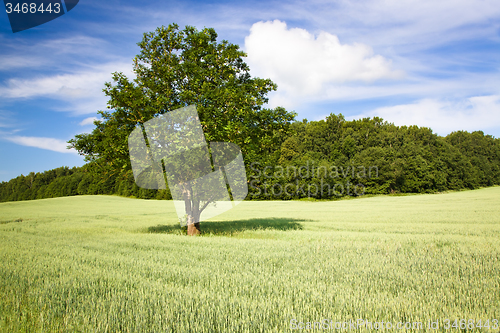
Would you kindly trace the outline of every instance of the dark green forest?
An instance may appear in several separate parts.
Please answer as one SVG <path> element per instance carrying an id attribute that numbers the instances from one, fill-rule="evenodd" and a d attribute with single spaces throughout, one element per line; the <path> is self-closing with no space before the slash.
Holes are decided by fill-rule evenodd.
<path id="1" fill-rule="evenodd" d="M 251 155 L 252 159 L 245 159 L 249 188 L 248 200 L 283 200 L 310 197 L 320 199 L 334 199 L 349 195 L 404 193 L 430 193 L 451 190 L 472 189 L 500 184 L 500 140 L 480 131 L 473 132 L 457 131 L 443 137 L 434 134 L 430 128 L 411 126 L 396 126 L 377 117 L 348 121 L 341 115 L 330 114 L 325 121 L 296 121 L 289 124 L 285 131 L 276 131 L 272 144 L 268 144 L 267 152 Z M 110 194 L 147 199 L 171 199 L 170 191 L 142 189 L 135 185 L 133 174 L 130 166 L 116 170 L 108 170 L 91 162 L 79 168 L 62 167 L 40 173 L 30 173 L 0 184 L 0 202 L 26 200 L 90 194 Z"/>

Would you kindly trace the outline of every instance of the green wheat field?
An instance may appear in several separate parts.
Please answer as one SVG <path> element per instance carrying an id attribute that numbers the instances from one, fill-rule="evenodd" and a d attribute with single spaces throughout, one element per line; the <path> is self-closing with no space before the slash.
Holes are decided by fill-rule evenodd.
<path id="1" fill-rule="evenodd" d="M 362 321 L 401 323 L 424 323 L 421 329 L 407 327 L 406 331 L 456 331 L 461 321 L 464 331 L 499 331 L 500 301 L 500 186 L 478 190 L 425 195 L 379 196 L 337 201 L 245 201 L 232 210 L 202 223 L 202 237 L 188 237 L 180 227 L 171 201 L 140 200 L 113 196 L 80 196 L 17 202 L 0 203 L 0 332 L 289 332 L 303 323 L 303 331 L 335 331 L 335 323 Z M 351 327 L 341 331 L 374 331 L 367 326 Z M 437 322 L 438 329 L 428 329 L 428 321 Z"/>

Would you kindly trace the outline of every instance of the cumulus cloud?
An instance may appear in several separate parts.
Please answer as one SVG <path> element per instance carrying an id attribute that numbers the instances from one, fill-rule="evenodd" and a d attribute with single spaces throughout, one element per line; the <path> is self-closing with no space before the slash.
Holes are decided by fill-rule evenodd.
<path id="1" fill-rule="evenodd" d="M 68 153 L 77 154 L 76 150 L 72 149 L 67 149 L 67 142 L 63 140 L 53 138 L 39 137 L 17 136 L 11 136 L 3 138 L 16 144 L 26 146 L 39 148 L 58 152 L 63 153 Z"/>
<path id="2" fill-rule="evenodd" d="M 400 78 L 404 73 L 392 69 L 391 61 L 379 55 L 374 54 L 370 46 L 358 43 L 348 44 L 341 44 L 337 36 L 323 31 L 315 36 L 306 30 L 298 28 L 287 28 L 286 22 L 273 21 L 255 23 L 250 30 L 250 35 L 245 38 L 245 49 L 248 55 L 247 61 L 254 75 L 271 79 L 278 84 L 280 92 L 284 94 L 284 98 L 305 97 L 327 97 L 327 91 L 331 86 L 351 82 L 369 83 L 382 79 L 393 79 Z"/>
<path id="3" fill-rule="evenodd" d="M 445 135 L 457 130 L 465 130 L 470 132 L 478 130 L 482 130 L 488 133 L 487 129 L 498 129 L 500 126 L 500 95 L 490 95 L 486 96 L 478 96 L 472 97 L 458 101 L 444 101 L 436 99 L 423 99 L 414 103 L 387 107 L 378 108 L 367 113 L 349 117 L 353 119 L 378 116 L 388 121 L 400 126 L 405 125 L 417 125 L 423 127 L 428 127 L 440 135 Z"/>

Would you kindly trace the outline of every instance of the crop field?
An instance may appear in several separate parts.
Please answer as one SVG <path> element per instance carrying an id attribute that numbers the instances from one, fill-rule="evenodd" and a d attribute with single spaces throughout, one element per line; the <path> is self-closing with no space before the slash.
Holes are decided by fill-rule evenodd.
<path id="1" fill-rule="evenodd" d="M 202 237 L 187 237 L 180 228 L 172 201 L 139 200 L 112 196 L 81 196 L 18 202 L 0 203 L 0 332 L 276 332 L 301 331 L 424 331 L 434 332 L 464 330 L 499 332 L 500 302 L 500 186 L 478 190 L 437 194 L 401 196 L 379 196 L 337 201 L 246 201 L 223 214 L 201 223 Z"/>

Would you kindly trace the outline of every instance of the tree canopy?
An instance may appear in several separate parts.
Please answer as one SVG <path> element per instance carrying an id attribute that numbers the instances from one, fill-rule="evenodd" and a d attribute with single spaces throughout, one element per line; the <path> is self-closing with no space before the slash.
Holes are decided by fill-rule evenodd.
<path id="1" fill-rule="evenodd" d="M 138 43 L 141 51 L 133 60 L 133 70 L 136 78 L 130 79 L 121 72 L 113 72 L 113 82 L 106 82 L 104 92 L 109 98 L 108 105 L 109 111 L 98 111 L 102 119 L 95 122 L 96 127 L 92 133 L 76 135 L 74 139 L 69 141 L 70 147 L 74 148 L 90 162 L 95 164 L 100 174 L 111 176 L 130 168 L 127 141 L 128 136 L 136 126 L 169 111 L 190 105 L 196 105 L 207 141 L 223 141 L 238 144 L 242 149 L 246 159 L 256 159 L 264 152 L 274 151 L 275 146 L 280 144 L 280 134 L 284 133 L 296 115 L 282 108 L 266 109 L 262 107 L 268 101 L 267 94 L 278 87 L 271 80 L 251 77 L 249 67 L 243 60 L 245 54 L 238 46 L 227 41 L 218 42 L 215 30 L 211 28 L 206 28 L 200 31 L 188 25 L 183 31 L 175 23 L 166 27 L 158 27 L 155 32 L 145 33 L 142 41 Z"/>

